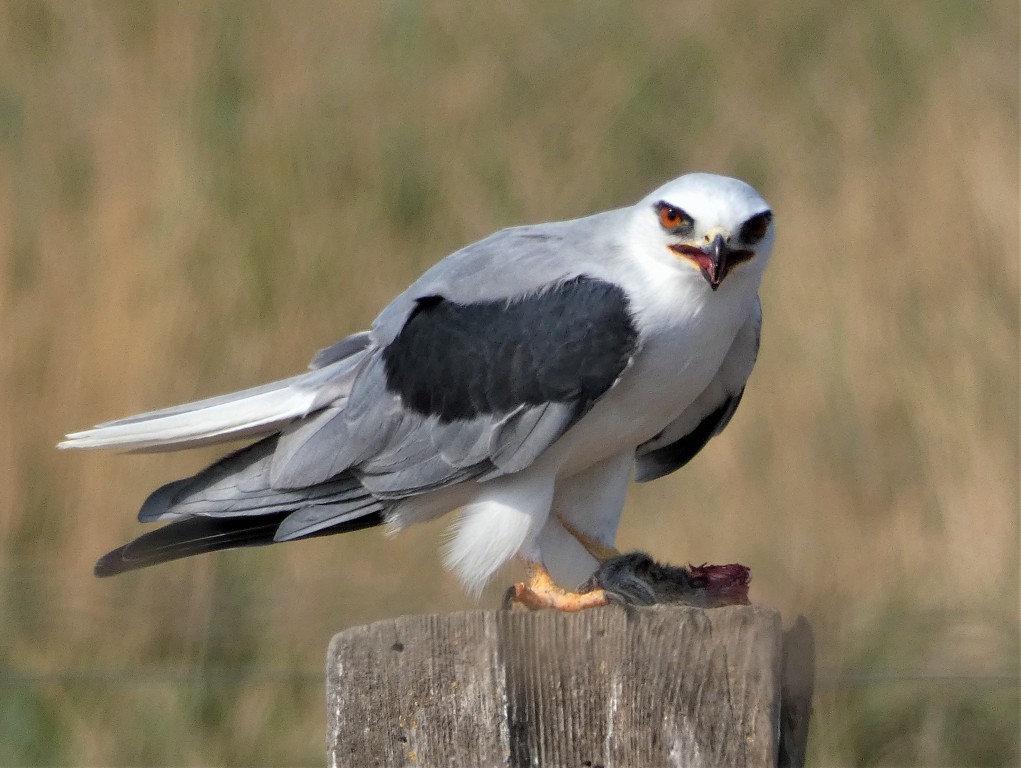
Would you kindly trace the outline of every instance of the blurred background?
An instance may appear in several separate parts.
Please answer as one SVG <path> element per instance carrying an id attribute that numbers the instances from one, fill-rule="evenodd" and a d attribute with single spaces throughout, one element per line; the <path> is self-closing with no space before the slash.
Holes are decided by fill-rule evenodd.
<path id="1" fill-rule="evenodd" d="M 62 434 L 119 416 L 249 386 L 301 371 L 317 349 L 366 326 L 391 297 L 444 254 L 506 225 L 573 217 L 632 203 L 669 178 L 696 169 L 743 177 L 758 187 L 775 208 L 779 241 L 762 290 L 765 321 L 760 359 L 734 423 L 683 472 L 632 491 L 618 543 L 675 563 L 740 561 L 753 569 L 752 599 L 813 622 L 819 665 L 809 759 L 816 765 L 1015 765 L 1018 758 L 1019 388 L 1018 6 L 1015 2 L 501 3 L 46 2 L 9 0 L 0 7 L 0 702 L 0 765 L 321 765 L 324 757 L 324 654 L 333 632 L 396 614 L 491 608 L 516 572 L 508 569 L 476 605 L 439 565 L 444 521 L 386 540 L 379 531 L 203 557 L 99 582 L 90 575 L 95 557 L 142 531 L 133 517 L 148 491 L 210 462 L 216 451 L 150 456 L 57 453 Z"/>

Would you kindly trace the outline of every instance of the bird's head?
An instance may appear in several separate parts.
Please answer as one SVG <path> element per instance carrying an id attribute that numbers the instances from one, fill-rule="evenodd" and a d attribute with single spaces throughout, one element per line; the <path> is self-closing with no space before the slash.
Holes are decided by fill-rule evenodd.
<path id="1" fill-rule="evenodd" d="M 655 190 L 635 207 L 637 234 L 660 260 L 667 260 L 680 268 L 697 270 L 713 290 L 717 290 L 730 272 L 747 270 L 760 275 L 769 258 L 774 239 L 773 215 L 769 205 L 750 185 L 737 179 L 705 173 L 695 173 L 680 177 Z"/>

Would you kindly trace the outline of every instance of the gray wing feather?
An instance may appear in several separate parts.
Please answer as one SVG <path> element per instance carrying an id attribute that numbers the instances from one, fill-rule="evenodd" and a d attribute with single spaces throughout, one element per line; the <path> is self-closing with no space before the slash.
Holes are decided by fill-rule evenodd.
<path id="1" fill-rule="evenodd" d="M 273 464 L 273 484 L 282 487 L 300 487 L 324 481 L 350 467 L 370 492 L 382 498 L 414 495 L 475 476 L 491 467 L 486 462 L 491 449 L 492 435 L 491 417 L 442 425 L 433 417 L 424 416 L 403 408 L 400 399 L 387 391 L 381 375 L 381 364 L 375 362 L 367 371 L 344 409 L 330 409 L 284 431 Z"/>
<path id="2" fill-rule="evenodd" d="M 445 424 L 433 419 L 434 423 L 430 430 L 430 440 L 433 448 L 453 467 L 466 467 L 473 466 L 489 459 L 491 455 L 492 435 L 491 420 L 479 418 L 470 422 L 458 421 Z"/>
<path id="3" fill-rule="evenodd" d="M 318 412 L 287 428 L 280 434 L 276 451 L 271 461 L 270 480 L 273 486 L 279 488 L 302 488 L 323 482 L 348 468 L 360 458 L 363 447 L 353 441 L 341 407 L 331 407 Z"/>
<path id="4" fill-rule="evenodd" d="M 558 403 L 549 403 L 538 407 L 518 409 L 499 424 L 495 439 L 496 444 L 492 453 L 492 461 L 496 469 L 490 476 L 520 471 L 528 466 L 571 425 L 577 412 L 572 404 Z"/>
<path id="5" fill-rule="evenodd" d="M 404 411 L 395 397 L 387 391 L 378 358 L 378 349 L 374 348 L 351 393 L 342 403 L 323 410 L 284 430 L 280 437 L 279 447 L 272 463 L 271 479 L 274 486 L 296 488 L 323 482 L 338 473 L 367 461 L 385 451 L 392 442 Z"/>
<path id="6" fill-rule="evenodd" d="M 374 321 L 369 347 L 357 347 L 364 354 L 355 382 L 338 408 L 329 408 L 283 430 L 272 469 L 272 483 L 280 487 L 299 487 L 322 482 L 350 466 L 370 492 L 386 499 L 413 495 L 472 478 L 487 479 L 526 468 L 580 415 L 572 403 L 550 403 L 520 408 L 509 414 L 487 414 L 446 423 L 408 409 L 388 388 L 381 353 L 397 337 L 422 298 L 438 296 L 460 303 L 511 299 L 540 291 L 561 281 L 585 274 L 601 277 L 606 265 L 591 260 L 592 240 L 606 241 L 604 227 L 613 227 L 616 211 L 577 221 L 506 229 L 456 252 L 433 267 L 389 305 Z M 313 364 L 350 352 L 342 343 L 321 352 Z"/>
<path id="7" fill-rule="evenodd" d="M 611 234 L 623 211 L 611 211 L 575 220 L 509 228 L 499 231 L 448 256 L 429 269 L 382 311 L 373 324 L 372 338 L 383 347 L 395 339 L 420 298 L 439 295 L 462 304 L 513 298 L 583 274 L 601 277 L 605 269 L 605 262 L 594 260 L 591 254 L 601 252 L 592 244 L 598 242 L 604 247 L 613 240 Z"/>
<path id="8" fill-rule="evenodd" d="M 362 497 L 325 504 L 318 503 L 301 508 L 287 516 L 279 525 L 273 537 L 277 542 L 306 537 L 316 532 L 377 513 L 383 509 L 378 500 L 367 495 Z"/>
<path id="9" fill-rule="evenodd" d="M 392 442 L 405 412 L 397 398 L 387 391 L 378 347 L 372 346 L 353 386 L 341 402 L 309 416 L 304 420 L 285 429 L 280 436 L 279 446 L 272 463 L 271 479 L 274 486 L 296 488 L 323 482 L 340 472 L 369 460 L 385 451 Z"/>
<path id="10" fill-rule="evenodd" d="M 397 336 L 422 296 L 441 296 L 456 303 L 510 299 L 541 291 L 567 278 L 584 274 L 599 277 L 605 266 L 591 262 L 591 239 L 603 237 L 602 226 L 612 224 L 615 211 L 580 221 L 505 230 L 457 252 L 430 269 L 379 316 L 370 333 L 355 334 L 320 352 L 312 362 L 310 372 L 288 383 L 316 393 L 310 414 L 283 427 L 279 434 L 217 464 L 194 478 L 158 490 L 142 510 L 146 520 L 182 514 L 246 514 L 296 508 L 300 500 L 324 508 L 300 513 L 280 533 L 287 537 L 325 526 L 347 512 L 350 500 L 360 504 L 359 492 L 387 500 L 410 496 L 472 478 L 486 479 L 526 468 L 581 415 L 575 402 L 550 402 L 519 407 L 510 413 L 484 414 L 448 423 L 405 407 L 399 396 L 388 390 L 382 352 Z"/>
<path id="11" fill-rule="evenodd" d="M 406 389 L 389 390 L 384 356 L 423 300 L 439 297 L 455 305 L 489 304 L 508 301 L 508 307 L 583 277 L 613 285 L 607 260 L 591 257 L 614 246 L 619 210 L 576 221 L 503 230 L 442 260 L 393 301 L 377 318 L 371 331 L 351 336 L 320 351 L 302 376 L 194 404 L 176 407 L 121 422 L 140 425 L 133 442 L 175 447 L 243 434 L 233 422 L 247 423 L 234 412 L 257 423 L 258 431 L 274 429 L 278 432 L 223 459 L 194 476 L 165 485 L 151 495 L 138 515 L 142 521 L 171 520 L 175 522 L 111 553 L 97 564 L 97 573 L 107 575 L 203 551 L 311 536 L 335 527 L 363 527 L 380 523 L 401 499 L 475 478 L 482 480 L 526 468 L 574 422 L 616 379 L 601 384 L 589 374 L 578 379 L 579 396 L 572 399 L 571 363 L 559 369 L 544 368 L 534 360 L 511 360 L 497 408 L 486 402 L 456 415 L 403 404 Z M 522 345 L 517 329 L 498 339 L 489 335 L 488 357 L 475 358 L 471 346 L 464 346 L 462 360 L 476 372 L 468 387 L 487 387 L 483 375 L 491 360 L 500 361 L 500 344 Z M 195 413 L 193 434 L 151 437 L 144 429 L 148 419 Z M 588 354 L 634 354 L 633 326 L 618 319 L 614 342 L 595 342 Z M 417 355 L 393 357 L 416 363 L 401 370 L 415 387 L 427 380 L 419 375 L 430 363 L 418 346 Z M 238 409 L 237 399 L 255 396 L 254 403 Z M 457 375 L 458 366 L 445 364 L 447 374 Z M 617 308 L 626 297 L 617 286 Z M 588 309 L 603 305 L 590 296 Z M 522 404 L 506 413 L 505 403 Z M 602 372 L 614 361 L 603 359 Z M 297 404 L 286 399 L 295 391 Z"/>
<path id="12" fill-rule="evenodd" d="M 371 342 L 370 334 L 367 330 L 352 335 L 321 350 L 317 353 L 309 365 L 309 369 L 319 369 L 341 360 L 346 359 L 368 347 Z"/>
<path id="13" fill-rule="evenodd" d="M 353 470 L 361 482 L 375 497 L 388 500 L 398 500 L 421 494 L 477 477 L 489 466 L 485 463 L 480 467 L 455 468 L 450 466 L 438 453 L 412 465 L 392 471 L 374 473 L 361 467 Z"/>
<path id="14" fill-rule="evenodd" d="M 298 510 L 310 505 L 344 504 L 359 506 L 363 515 L 382 508 L 350 473 L 343 473 L 326 482 L 300 489 L 278 489 L 270 483 L 270 465 L 276 445 L 276 437 L 269 437 L 228 456 L 192 477 L 166 484 L 149 496 L 139 513 L 139 520 L 143 522 L 197 515 L 216 517 L 259 515 Z"/>

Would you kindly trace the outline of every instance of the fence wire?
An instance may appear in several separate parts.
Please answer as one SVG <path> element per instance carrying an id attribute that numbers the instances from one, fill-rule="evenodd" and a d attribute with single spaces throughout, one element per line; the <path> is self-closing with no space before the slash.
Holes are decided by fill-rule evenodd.
<path id="1" fill-rule="evenodd" d="M 325 670 L 298 670 L 268 667 L 202 667 L 181 670 L 160 668 L 142 669 L 80 667 L 54 670 L 38 670 L 11 668 L 0 669 L 0 684 L 62 684 L 141 685 L 158 684 L 181 685 L 230 684 L 243 685 L 281 684 L 325 685 Z M 971 685 L 987 687 L 1021 687 L 1021 677 L 1007 673 L 971 674 L 907 672 L 820 673 L 815 678 L 815 689 L 861 687 L 902 684 L 923 685 Z"/>

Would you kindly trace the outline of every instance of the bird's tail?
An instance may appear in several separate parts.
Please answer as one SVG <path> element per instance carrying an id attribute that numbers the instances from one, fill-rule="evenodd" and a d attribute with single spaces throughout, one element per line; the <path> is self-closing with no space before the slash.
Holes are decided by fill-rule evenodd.
<path id="1" fill-rule="evenodd" d="M 298 376 L 237 392 L 146 413 L 100 424 L 90 429 L 69 434 L 57 447 L 64 449 L 90 449 L 111 448 L 123 451 L 150 452 L 177 450 L 204 444 L 229 441 L 278 431 L 288 422 L 304 416 L 328 403 L 335 404 L 347 396 L 364 354 L 367 338 L 359 333 L 354 352 Z"/>
<path id="2" fill-rule="evenodd" d="M 329 406 L 332 412 L 342 410 L 370 346 L 369 335 L 362 332 L 320 352 L 308 373 L 251 389 L 109 422 L 67 436 L 60 448 L 114 448 L 131 451 L 166 451 L 260 435 L 270 435 L 225 457 L 191 477 L 166 484 L 151 494 L 138 514 L 141 522 L 161 521 L 167 524 L 105 554 L 95 565 L 96 576 L 109 576 L 196 554 L 356 530 L 383 523 L 386 506 L 365 489 L 355 475 L 340 468 L 332 475 L 312 484 L 278 488 L 271 482 L 272 464 L 280 434 L 289 422 Z"/>

